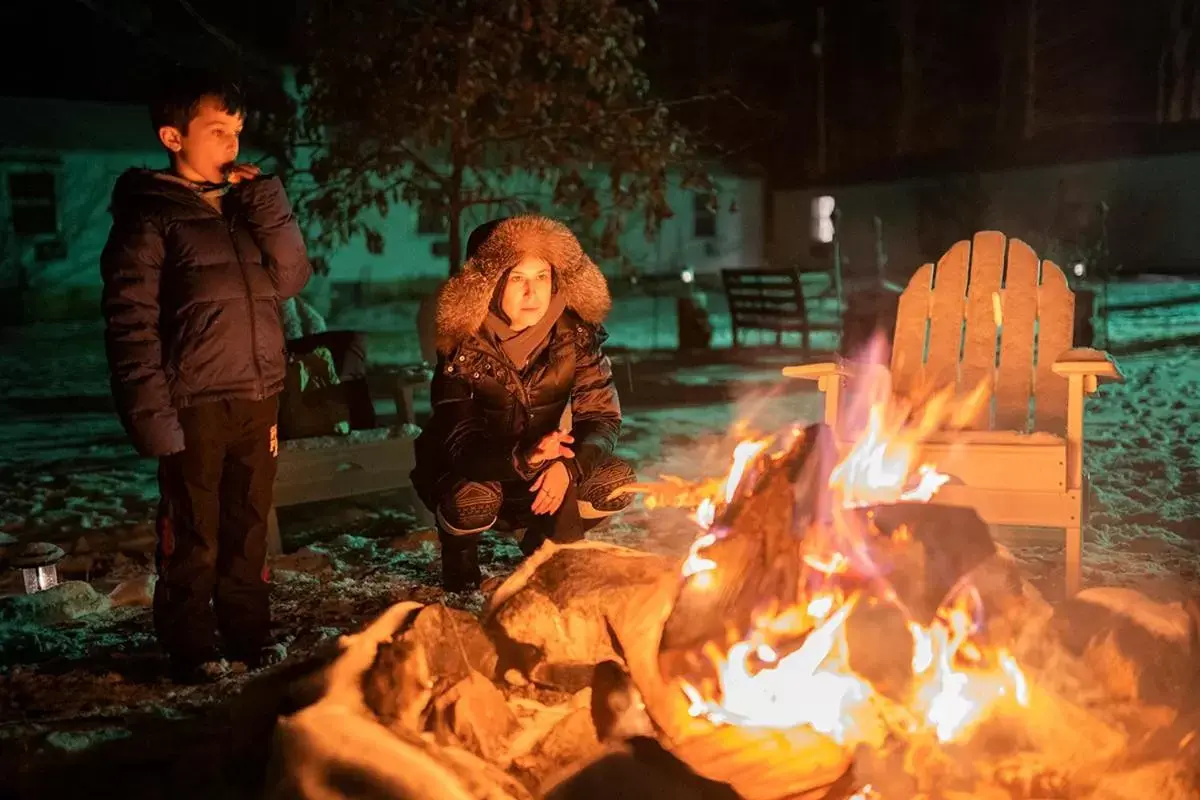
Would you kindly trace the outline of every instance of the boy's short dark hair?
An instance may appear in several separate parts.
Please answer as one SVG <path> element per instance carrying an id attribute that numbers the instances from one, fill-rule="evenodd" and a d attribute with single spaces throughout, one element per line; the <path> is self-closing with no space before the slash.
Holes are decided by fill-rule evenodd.
<path id="1" fill-rule="evenodd" d="M 155 131 L 166 126 L 175 127 L 186 135 L 188 123 L 198 114 L 200 104 L 206 97 L 216 101 L 224 112 L 235 115 L 245 113 L 245 100 L 239 84 L 216 73 L 194 70 L 179 70 L 168 76 L 159 86 L 149 106 L 151 121 Z"/>

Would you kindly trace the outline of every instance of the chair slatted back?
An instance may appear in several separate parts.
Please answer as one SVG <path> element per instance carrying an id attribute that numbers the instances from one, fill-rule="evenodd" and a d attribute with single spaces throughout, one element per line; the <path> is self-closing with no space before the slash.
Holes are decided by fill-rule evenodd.
<path id="1" fill-rule="evenodd" d="M 1050 261 L 1041 261 L 1027 243 L 987 230 L 952 246 L 936 264 L 925 264 L 914 273 L 899 302 L 891 365 L 894 388 L 909 397 L 952 384 L 961 395 L 973 390 L 982 380 L 991 385 L 990 399 L 970 425 L 976 429 L 1065 432 L 1067 381 L 1051 372 L 1054 360 L 1073 345 L 1074 297 L 1060 268 Z"/>

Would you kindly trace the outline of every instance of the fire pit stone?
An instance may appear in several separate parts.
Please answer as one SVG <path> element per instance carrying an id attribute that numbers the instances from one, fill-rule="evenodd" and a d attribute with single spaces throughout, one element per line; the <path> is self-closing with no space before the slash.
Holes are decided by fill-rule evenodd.
<path id="1" fill-rule="evenodd" d="M 1196 641 L 1200 618 L 1193 618 L 1183 604 L 1157 602 L 1134 590 L 1114 587 L 1097 587 L 1084 590 L 1058 609 L 1053 622 L 1066 649 L 1081 657 L 1114 701 L 1133 701 L 1179 708 L 1186 704 L 1200 668 L 1200 642 Z"/>
<path id="2" fill-rule="evenodd" d="M 501 672 L 514 667 L 537 683 L 574 692 L 590 685 L 594 665 L 620 657 L 614 648 L 611 629 L 614 617 L 621 614 L 640 588 L 660 580 L 669 563 L 659 557 L 601 543 L 587 542 L 560 547 L 548 542 L 530 558 L 492 595 L 486 615 L 485 627 L 499 648 Z"/>

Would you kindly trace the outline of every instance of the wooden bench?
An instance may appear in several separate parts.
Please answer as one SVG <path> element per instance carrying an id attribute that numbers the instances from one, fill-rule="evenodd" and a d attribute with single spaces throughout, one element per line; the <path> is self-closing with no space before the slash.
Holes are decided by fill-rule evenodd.
<path id="1" fill-rule="evenodd" d="M 827 324 L 813 325 L 809 318 L 800 272 L 792 269 L 732 268 L 722 270 L 722 277 L 731 319 L 733 347 L 743 347 L 743 332 L 750 330 L 768 331 L 774 334 L 774 346 L 781 346 L 783 333 L 800 333 L 805 353 L 811 351 L 811 334 L 813 330 L 835 330 L 838 326 Z"/>
<path id="2" fill-rule="evenodd" d="M 414 442 L 417 432 L 413 400 L 414 387 L 429 380 L 426 373 L 410 372 L 396 376 L 394 391 L 397 407 L 397 422 L 395 426 L 352 432 L 344 437 L 335 435 L 297 439 L 280 442 L 273 506 L 268 516 L 268 553 L 274 555 L 282 553 L 282 542 L 275 508 L 338 499 L 411 487 L 410 473 L 415 463 Z M 412 497 L 412 505 L 415 515 L 422 524 L 432 524 L 432 517 L 416 497 Z"/>

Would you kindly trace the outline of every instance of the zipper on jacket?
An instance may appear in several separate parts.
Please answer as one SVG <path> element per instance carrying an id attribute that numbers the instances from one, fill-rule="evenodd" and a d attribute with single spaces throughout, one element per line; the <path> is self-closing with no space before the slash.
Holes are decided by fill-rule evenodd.
<path id="1" fill-rule="evenodd" d="M 508 361 L 507 356 L 493 349 L 486 351 L 478 346 L 464 345 L 461 349 L 477 357 L 491 358 L 497 365 L 495 377 L 499 382 L 501 371 L 507 372 L 516 387 L 515 398 L 518 408 L 517 413 L 522 414 L 527 424 L 532 415 L 532 405 L 527 386 L 522 379 L 520 372 Z M 474 394 L 474 387 L 472 383 L 472 397 Z"/>
<path id="2" fill-rule="evenodd" d="M 258 341 L 253 293 L 248 272 L 237 243 L 234 228 L 234 220 L 230 217 L 227 221 L 227 228 L 235 255 L 237 259 L 244 283 L 250 326 L 251 354 L 256 378 L 255 399 L 261 401 L 264 397 L 264 384 L 261 365 L 259 361 L 257 351 Z"/>

